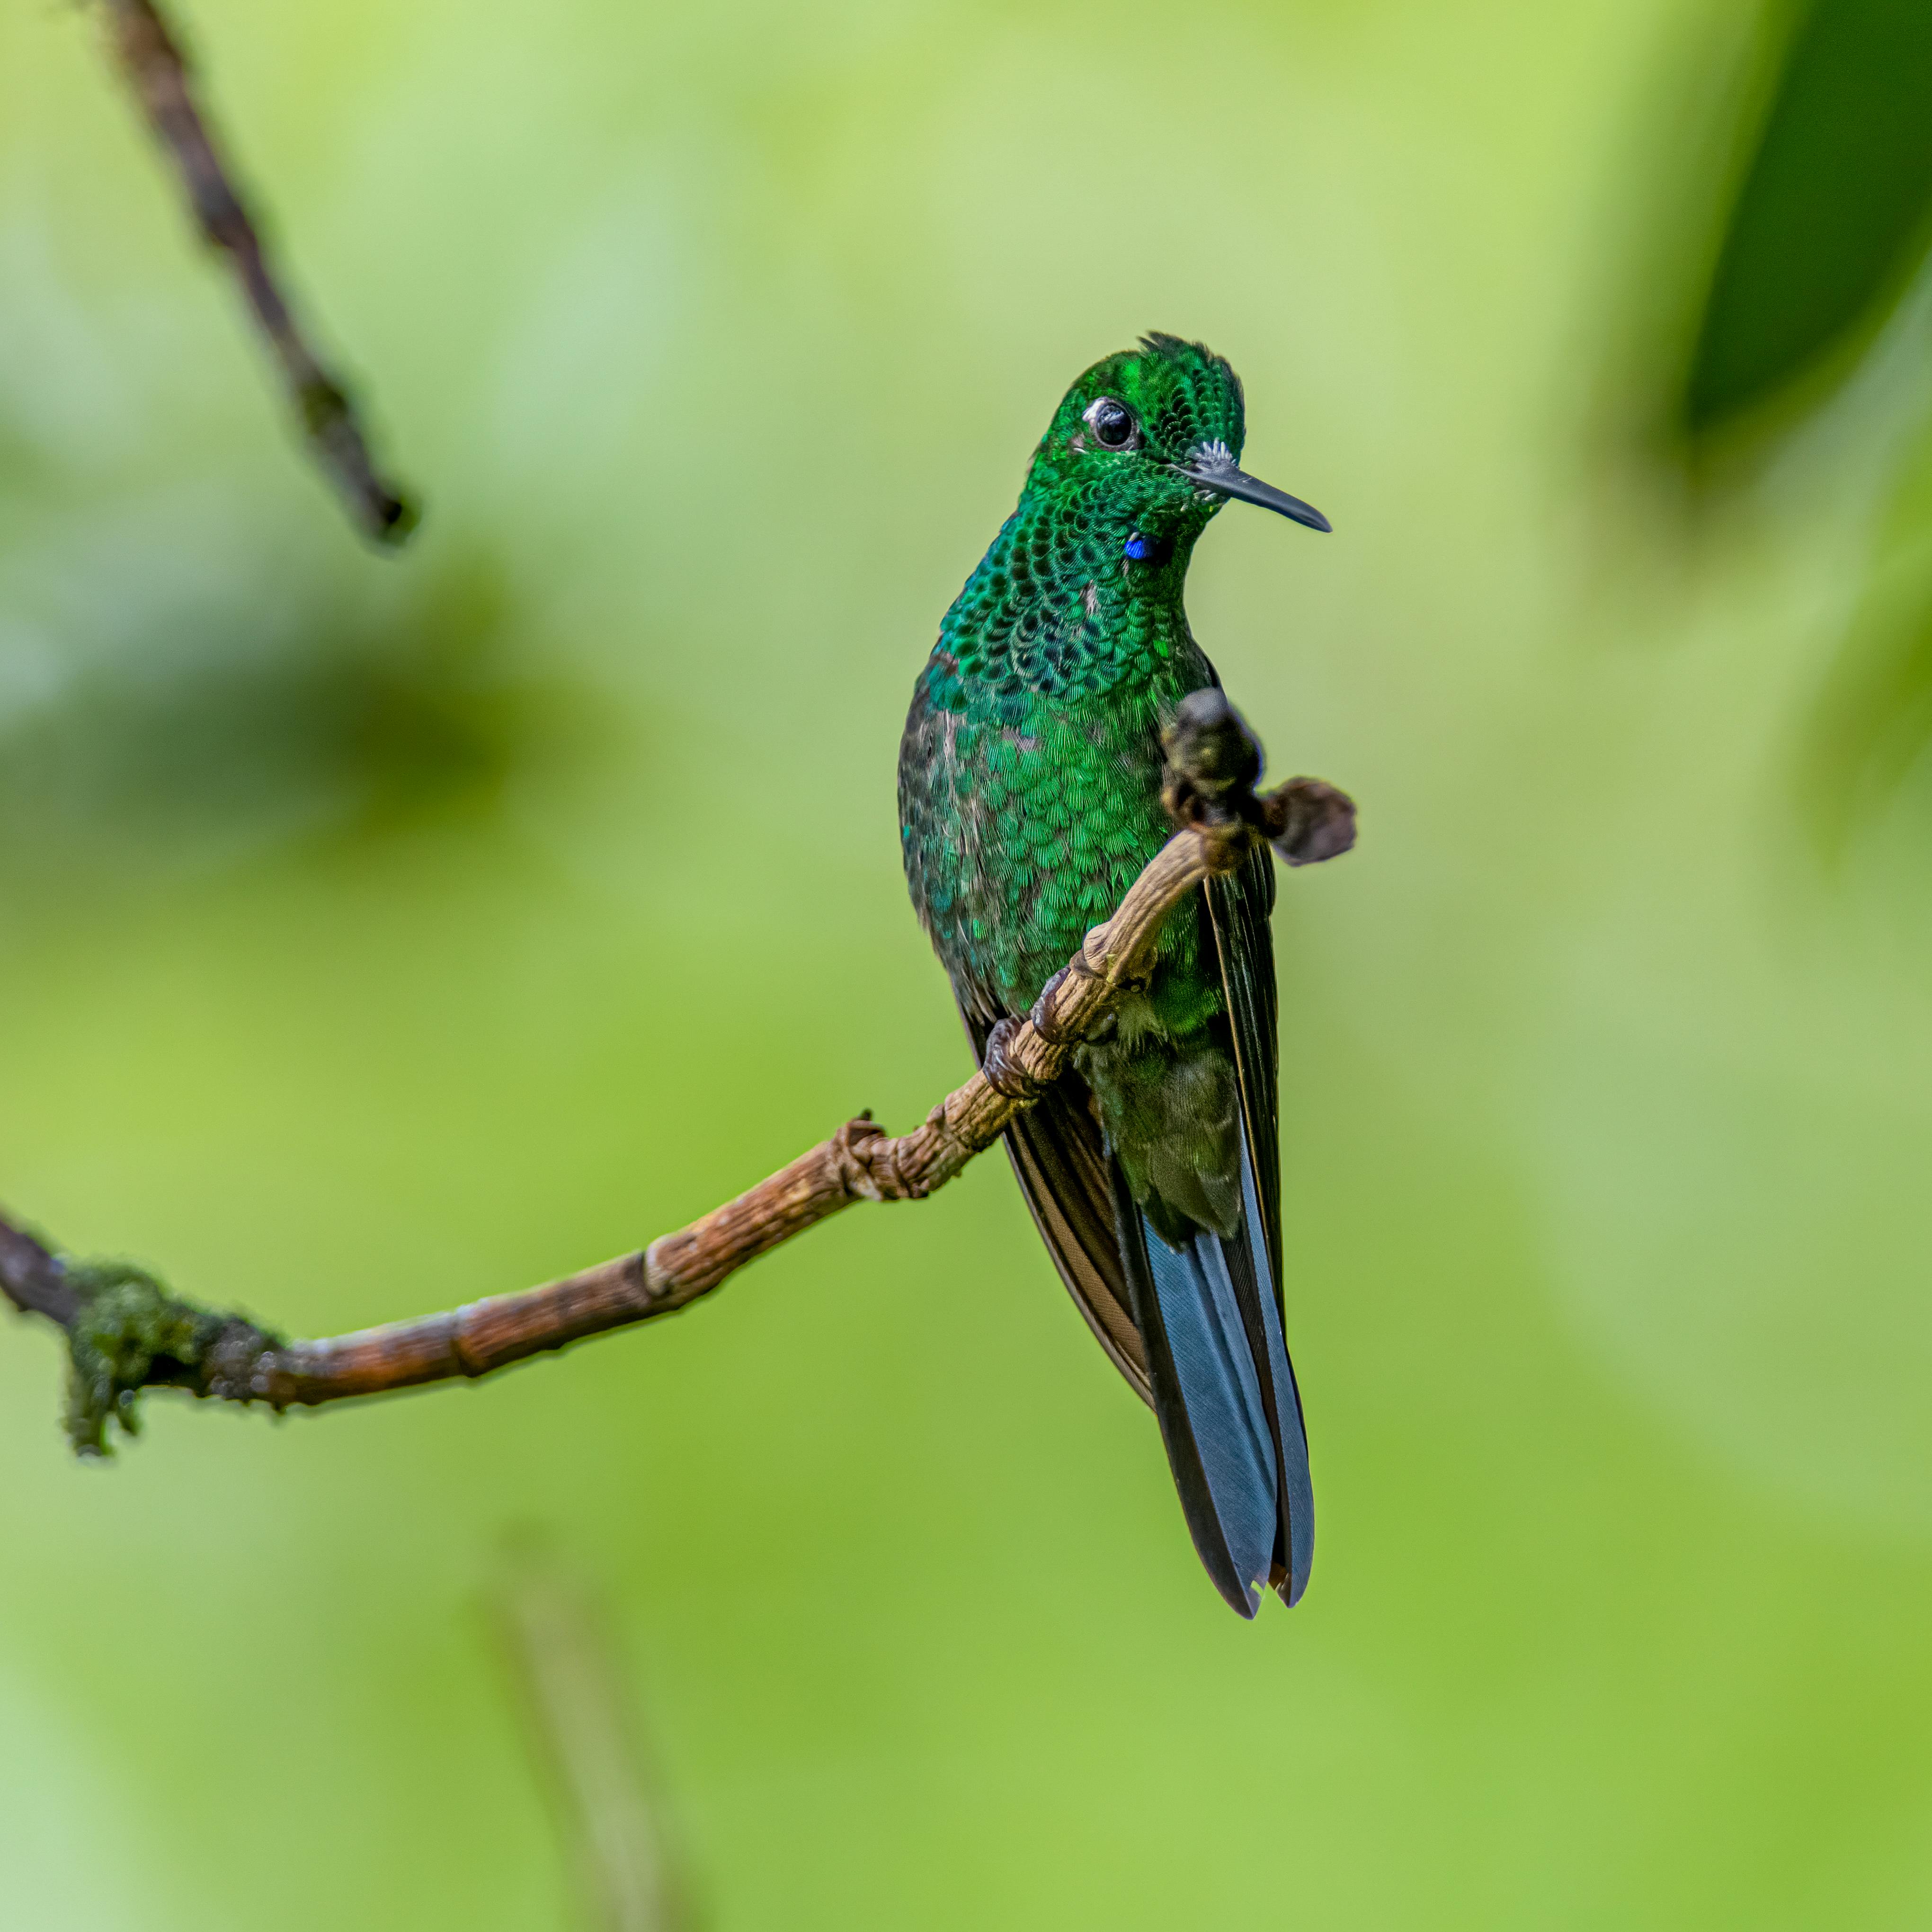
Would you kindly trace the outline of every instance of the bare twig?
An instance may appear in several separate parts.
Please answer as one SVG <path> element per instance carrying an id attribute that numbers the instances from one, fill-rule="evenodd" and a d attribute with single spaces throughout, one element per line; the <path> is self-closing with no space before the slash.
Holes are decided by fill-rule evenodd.
<path id="1" fill-rule="evenodd" d="M 382 1394 L 439 1381 L 478 1378 L 541 1352 L 684 1308 L 746 1264 L 856 1202 L 923 1199 L 955 1176 L 1057 1078 L 1075 1047 L 1096 1035 L 1149 971 L 1162 922 L 1205 880 L 1238 868 L 1258 839 L 1267 838 L 1292 866 L 1333 856 L 1353 842 L 1354 808 L 1344 795 L 1318 781 L 1297 778 L 1258 797 L 1260 749 L 1219 691 L 1190 696 L 1168 738 L 1167 805 L 1182 826 L 1143 870 L 1111 919 L 1089 932 L 1078 953 L 1046 987 L 1028 1018 L 996 1028 L 992 1064 L 946 1098 L 917 1129 L 893 1138 L 863 1114 L 746 1193 L 647 1247 L 548 1285 L 475 1302 L 453 1310 L 322 1340 L 286 1342 L 248 1319 L 179 1300 L 139 1268 L 61 1258 L 21 1228 L 0 1219 L 0 1288 L 20 1310 L 46 1316 L 67 1331 L 74 1368 L 68 1421 L 78 1448 L 100 1450 L 110 1416 L 132 1427 L 134 1398 L 142 1387 L 180 1387 L 204 1396 L 284 1408 Z"/>
<path id="2" fill-rule="evenodd" d="M 209 244 L 229 256 L 250 307 L 280 366 L 290 398 L 318 459 L 364 532 L 380 543 L 395 544 L 405 539 L 416 520 L 414 509 L 399 491 L 376 472 L 350 397 L 317 358 L 301 329 L 269 265 L 262 242 L 208 128 L 196 99 L 190 64 L 154 0 L 104 0 L 114 52 L 156 136 L 172 159 L 200 231 Z"/>

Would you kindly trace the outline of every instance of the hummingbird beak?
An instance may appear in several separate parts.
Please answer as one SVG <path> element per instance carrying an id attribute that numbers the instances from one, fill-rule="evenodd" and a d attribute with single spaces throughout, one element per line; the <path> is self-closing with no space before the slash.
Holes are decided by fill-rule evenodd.
<path id="1" fill-rule="evenodd" d="M 1274 511 L 1316 531 L 1329 532 L 1333 526 L 1322 513 L 1306 502 L 1246 474 L 1236 465 L 1225 445 L 1218 442 L 1198 446 L 1185 460 L 1174 465 L 1180 472 L 1200 487 Z"/>

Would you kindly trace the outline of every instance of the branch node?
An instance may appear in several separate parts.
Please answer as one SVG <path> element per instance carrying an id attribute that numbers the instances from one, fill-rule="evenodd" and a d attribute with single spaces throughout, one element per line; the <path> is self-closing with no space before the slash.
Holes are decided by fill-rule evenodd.
<path id="1" fill-rule="evenodd" d="M 266 1372 L 280 1344 L 280 1338 L 265 1331 L 251 1321 L 231 1315 L 224 1322 L 201 1354 L 199 1394 L 215 1399 L 245 1403 L 268 1398 Z"/>
<path id="2" fill-rule="evenodd" d="M 874 1202 L 923 1198 L 931 1185 L 918 1173 L 905 1172 L 899 1159 L 902 1143 L 886 1135 L 868 1111 L 843 1124 L 828 1143 L 831 1160 L 842 1190 L 850 1199 Z M 926 1129 L 945 1132 L 945 1108 L 943 1102 L 934 1109 L 926 1124 Z"/>

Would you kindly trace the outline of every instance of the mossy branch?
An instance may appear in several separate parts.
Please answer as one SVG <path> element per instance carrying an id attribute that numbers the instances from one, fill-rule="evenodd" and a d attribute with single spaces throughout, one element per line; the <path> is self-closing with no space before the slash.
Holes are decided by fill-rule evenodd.
<path id="1" fill-rule="evenodd" d="M 1292 866 L 1334 857 L 1353 844 L 1355 812 L 1346 796 L 1319 781 L 1298 778 L 1258 795 L 1261 748 L 1220 692 L 1190 695 L 1166 736 L 1166 803 L 1180 829 L 1143 870 L 1111 919 L 1089 932 L 1078 952 L 1047 986 L 1026 1019 L 1001 1022 L 989 1046 L 988 1066 L 936 1106 L 921 1126 L 894 1138 L 864 1114 L 746 1192 L 650 1246 L 549 1284 L 412 1320 L 325 1340 L 288 1341 L 242 1315 L 208 1309 L 176 1296 L 142 1268 L 67 1258 L 17 1224 L 0 1217 L 0 1289 L 19 1310 L 53 1322 L 66 1334 L 71 1364 L 68 1429 L 78 1453 L 103 1454 L 112 1423 L 132 1432 L 140 1391 L 158 1387 L 280 1410 L 488 1374 L 528 1357 L 684 1308 L 754 1259 L 858 1201 L 922 1200 L 955 1176 L 1057 1078 L 1075 1047 L 1098 1036 L 1148 971 L 1163 921 L 1210 878 L 1233 872 L 1262 839 Z"/>

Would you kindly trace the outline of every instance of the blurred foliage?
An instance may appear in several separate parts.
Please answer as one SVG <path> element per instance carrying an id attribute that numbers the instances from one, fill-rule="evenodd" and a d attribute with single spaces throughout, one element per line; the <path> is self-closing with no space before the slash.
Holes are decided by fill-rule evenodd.
<path id="1" fill-rule="evenodd" d="M 605 1607 L 538 1534 L 512 1538 L 486 1594 L 486 1606 L 530 1740 L 532 1754 L 572 1870 L 581 1922 L 592 1932 L 688 1932 L 700 1921 L 690 1904 L 691 1883 L 667 1828 L 668 1804 L 644 1747 L 628 1676 Z"/>
<path id="2" fill-rule="evenodd" d="M 1872 327 L 1874 317 L 1904 285 L 1924 250 L 1932 205 L 1932 12 L 1918 0 L 1814 0 L 1800 10 L 1752 154 L 1729 212 L 1684 388 L 1683 421 L 1693 436 L 1706 436 L 1766 401 Z"/>
<path id="3" fill-rule="evenodd" d="M 1803 818 L 1822 856 L 1834 868 L 1844 865 L 1854 842 L 1887 822 L 1904 798 L 1918 794 L 1910 815 L 1923 834 L 1932 830 L 1932 797 L 1923 796 L 1927 753 L 1932 749 L 1932 437 L 1911 453 L 1888 504 L 1866 581 L 1803 734 L 1799 781 Z M 1916 898 L 1922 894 L 1923 870 L 1912 863 L 1897 875 L 1895 887 Z"/>
<path id="4" fill-rule="evenodd" d="M 324 581 L 283 583 L 268 622 L 247 602 L 260 593 L 253 577 L 208 586 L 143 632 L 139 649 L 66 664 L 18 635 L 14 641 L 14 704 L 0 706 L 0 864 L 20 878 L 61 876 L 83 862 L 96 890 L 114 872 L 225 860 L 292 836 L 335 841 L 383 835 L 434 814 L 488 811 L 521 770 L 587 752 L 598 736 L 584 699 L 511 655 L 516 622 L 502 578 L 484 559 L 464 558 L 352 602 Z"/>
<path id="5" fill-rule="evenodd" d="M 1911 0 L 1814 0 L 1767 20 L 1781 44 L 1745 163 L 1720 219 L 1707 290 L 1690 330 L 1690 352 L 1677 413 L 1693 466 L 1720 498 L 1748 494 L 1775 470 L 1778 453 L 1808 436 L 1820 452 L 1838 446 L 1838 474 L 1822 486 L 1816 460 L 1798 464 L 1821 486 L 1883 501 L 1861 565 L 1847 568 L 1836 644 L 1809 716 L 1798 726 L 1789 818 L 1830 868 L 1841 870 L 1858 844 L 1882 840 L 1932 742 L 1932 572 L 1927 555 L 1932 422 L 1924 265 L 1932 230 L 1932 10 Z M 1932 834 L 1922 800 L 1907 810 L 1921 842 Z M 1910 865 L 1892 873 L 1893 888 L 1916 892 Z"/>

